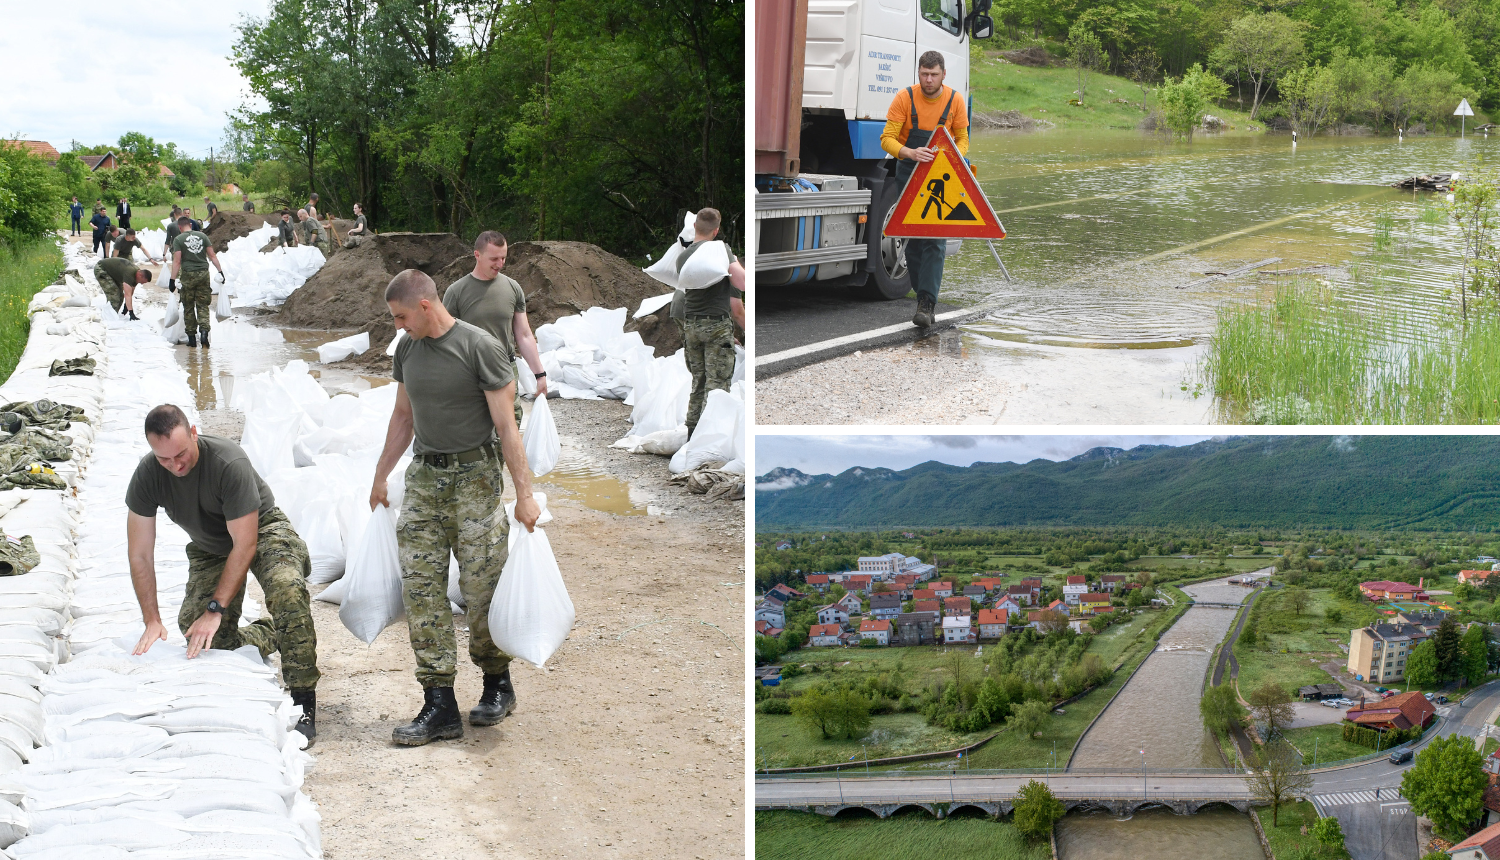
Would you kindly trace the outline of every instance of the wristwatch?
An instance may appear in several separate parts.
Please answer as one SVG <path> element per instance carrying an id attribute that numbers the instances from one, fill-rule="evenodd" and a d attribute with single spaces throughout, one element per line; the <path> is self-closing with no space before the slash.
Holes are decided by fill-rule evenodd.
<path id="1" fill-rule="evenodd" d="M 224 611 L 224 607 L 215 599 L 211 598 L 208 603 L 207 612 L 222 614 Z"/>

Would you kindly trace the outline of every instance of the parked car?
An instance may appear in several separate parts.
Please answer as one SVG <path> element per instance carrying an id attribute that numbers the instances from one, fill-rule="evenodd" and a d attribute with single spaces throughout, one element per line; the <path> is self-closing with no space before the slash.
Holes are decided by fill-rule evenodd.
<path id="1" fill-rule="evenodd" d="M 1394 691 L 1386 690 L 1380 693 L 1380 697 L 1383 699 L 1394 695 Z"/>
<path id="2" fill-rule="evenodd" d="M 1376 690 L 1377 693 L 1384 693 L 1389 692 L 1388 688 L 1383 687 L 1377 687 Z"/>
<path id="3" fill-rule="evenodd" d="M 1339 708 L 1339 703 L 1335 700 L 1325 700 L 1321 702 L 1322 705 L 1333 708 Z"/>
<path id="4" fill-rule="evenodd" d="M 1389 761 L 1394 764 L 1402 764 L 1412 760 L 1414 755 L 1413 750 L 1407 748 L 1397 750 L 1391 753 L 1389 757 Z"/>
<path id="5" fill-rule="evenodd" d="M 1438 704 L 1445 704 L 1450 700 L 1444 695 L 1438 695 L 1432 700 Z"/>
<path id="6" fill-rule="evenodd" d="M 1430 701 L 1434 699 L 1436 694 L 1431 692 L 1423 694 L 1425 698 Z"/>

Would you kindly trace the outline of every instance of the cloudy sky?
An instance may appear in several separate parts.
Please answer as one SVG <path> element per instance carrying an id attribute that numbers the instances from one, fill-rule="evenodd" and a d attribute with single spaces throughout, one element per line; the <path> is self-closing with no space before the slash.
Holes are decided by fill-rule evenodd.
<path id="1" fill-rule="evenodd" d="M 1208 435 L 1150 436 L 1092 435 L 1070 436 L 1027 435 L 824 435 L 756 435 L 755 470 L 761 475 L 777 467 L 791 467 L 808 474 L 836 474 L 856 466 L 903 469 L 931 460 L 965 467 L 975 462 L 1028 462 L 1039 457 L 1056 461 L 1068 459 L 1095 447 L 1131 448 L 1144 444 L 1180 446 L 1196 443 L 1214 437 Z"/>
<path id="2" fill-rule="evenodd" d="M 229 60 L 241 15 L 264 16 L 270 0 L 214 0 L 207 2 L 164 0 L 143 4 L 63 5 L 18 1 L 6 3 L 6 20 L 0 31 L 0 56 L 5 57 L 6 83 L 0 87 L 0 134 L 47 141 L 63 152 L 75 138 L 86 145 L 116 142 L 125 131 L 141 131 L 160 141 L 172 141 L 195 157 L 208 156 L 209 146 L 219 146 L 228 111 L 240 105 L 247 86 Z"/>

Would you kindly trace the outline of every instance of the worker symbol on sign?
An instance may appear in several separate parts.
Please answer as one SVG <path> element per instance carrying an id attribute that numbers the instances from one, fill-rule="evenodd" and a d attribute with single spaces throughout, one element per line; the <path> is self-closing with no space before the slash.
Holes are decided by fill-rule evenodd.
<path id="1" fill-rule="evenodd" d="M 930 207 L 937 206 L 938 219 L 944 221 L 975 221 L 975 217 L 967 204 L 961 201 L 956 205 L 949 203 L 945 198 L 945 192 L 946 182 L 952 178 L 949 173 L 944 173 L 940 179 L 936 178 L 929 180 L 926 184 L 926 189 L 928 196 L 920 217 L 926 221 Z M 948 206 L 948 215 L 943 215 L 943 206 Z"/>

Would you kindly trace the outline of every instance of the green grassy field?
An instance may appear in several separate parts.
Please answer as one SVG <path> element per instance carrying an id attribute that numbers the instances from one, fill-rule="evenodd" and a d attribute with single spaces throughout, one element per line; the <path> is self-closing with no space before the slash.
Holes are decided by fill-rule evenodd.
<path id="1" fill-rule="evenodd" d="M 1316 754 L 1316 760 L 1320 765 L 1340 760 L 1361 757 L 1375 753 L 1374 749 L 1346 741 L 1342 737 L 1343 723 L 1327 725 L 1288 729 L 1283 731 L 1282 735 L 1303 753 L 1305 764 L 1312 765 Z"/>
<path id="2" fill-rule="evenodd" d="M 171 204 L 156 206 L 139 206 L 133 204 L 131 222 L 134 229 L 162 229 L 161 220 L 171 215 Z M 220 209 L 240 211 L 243 201 L 239 195 L 212 193 L 208 195 Z M 201 221 L 207 221 L 207 210 L 201 196 L 178 199 L 177 205 L 193 209 L 193 217 Z M 92 213 L 88 209 L 93 201 L 81 200 L 86 208 L 83 219 L 83 231 L 86 236 L 91 229 L 88 220 Z M 105 211 L 113 224 L 118 222 L 115 213 L 116 201 L 104 201 Z M 70 221 L 65 208 L 57 224 L 58 229 L 70 229 Z M 259 213 L 269 212 L 264 201 L 252 193 L 251 197 Z"/>
<path id="3" fill-rule="evenodd" d="M 24 351 L 29 334 L 29 322 L 25 313 L 31 297 L 41 288 L 54 282 L 63 269 L 63 256 L 51 238 L 20 246 L 13 255 L 0 247 L 0 380 L 8 379 Z"/>
<path id="4" fill-rule="evenodd" d="M 969 734 L 949 731 L 941 727 L 929 726 L 920 712 L 874 715 L 869 734 L 858 740 L 825 740 L 817 738 L 790 715 L 755 714 L 756 767 L 792 767 L 849 762 L 851 767 L 859 767 L 867 753 L 871 759 L 944 750 L 968 745 L 994 732 L 999 726 L 980 733 Z"/>
<path id="5" fill-rule="evenodd" d="M 1312 835 L 1302 835 L 1302 827 L 1310 826 L 1318 820 L 1318 814 L 1311 803 L 1305 801 L 1282 806 L 1277 816 L 1277 826 L 1272 826 L 1272 811 L 1270 807 L 1256 807 L 1255 812 L 1265 833 L 1275 860 L 1301 860 L 1305 858 L 1326 858 L 1330 860 L 1339 860 L 1350 857 L 1346 850 L 1333 851 L 1322 845 Z"/>
<path id="6" fill-rule="evenodd" d="M 1038 68 L 1021 66 L 1005 61 L 995 52 L 986 52 L 984 59 L 971 64 L 971 88 L 975 111 L 1017 110 L 1034 119 L 1046 119 L 1062 129 L 1088 129 L 1099 128 L 1136 129 L 1147 114 L 1140 106 L 1143 96 L 1141 89 L 1127 79 L 1105 74 L 1091 74 L 1088 79 L 1085 105 L 1071 106 L 1068 101 L 1077 97 L 1078 79 L 1076 71 L 1066 68 Z M 1236 129 L 1243 130 L 1250 126 L 1248 114 L 1226 107 L 1213 106 L 1208 112 L 1223 119 Z"/>
<path id="7" fill-rule="evenodd" d="M 1309 589 L 1309 606 L 1299 615 L 1284 605 L 1286 589 L 1277 589 L 1263 594 L 1259 599 L 1252 619 L 1256 624 L 1259 640 L 1253 648 L 1237 641 L 1233 651 L 1240 666 L 1238 683 L 1242 696 L 1267 680 L 1275 679 L 1290 691 L 1299 686 L 1332 682 L 1332 677 L 1317 664 L 1330 661 L 1344 663 L 1347 656 L 1338 646 L 1348 642 L 1350 629 L 1367 625 L 1382 617 L 1371 603 L 1364 601 L 1353 602 L 1337 599 L 1329 589 Z M 1327 610 L 1337 607 L 1344 615 L 1338 623 L 1328 622 Z"/>
<path id="8" fill-rule="evenodd" d="M 949 857 L 967 860 L 1047 860 L 1052 856 L 1047 842 L 1029 843 L 1010 822 L 961 817 L 937 820 L 919 814 L 899 815 L 888 819 L 860 818 L 831 820 L 811 813 L 779 811 L 755 813 L 755 855 L 758 860 L 801 860 L 812 857 L 822 860 L 868 860 L 875 857 Z"/>

